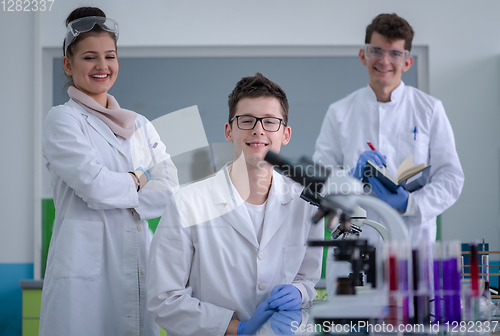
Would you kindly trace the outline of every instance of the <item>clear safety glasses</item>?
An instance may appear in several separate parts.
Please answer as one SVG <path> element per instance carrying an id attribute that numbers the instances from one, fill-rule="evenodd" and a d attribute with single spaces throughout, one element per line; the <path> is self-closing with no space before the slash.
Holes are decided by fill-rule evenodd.
<path id="1" fill-rule="evenodd" d="M 67 27 L 67 35 L 65 41 L 65 55 L 67 54 L 67 50 L 70 44 L 82 33 L 88 32 L 92 30 L 97 25 L 101 27 L 105 31 L 113 33 L 118 41 L 119 31 L 118 24 L 115 20 L 104 17 L 96 16 L 90 16 L 77 19 L 70 22 Z"/>
<path id="2" fill-rule="evenodd" d="M 374 45 L 366 44 L 365 47 L 365 57 L 372 60 L 377 61 L 382 60 L 385 56 L 387 54 L 390 63 L 395 64 L 404 65 L 410 53 L 408 50 L 395 49 L 391 50 L 386 50 Z"/>

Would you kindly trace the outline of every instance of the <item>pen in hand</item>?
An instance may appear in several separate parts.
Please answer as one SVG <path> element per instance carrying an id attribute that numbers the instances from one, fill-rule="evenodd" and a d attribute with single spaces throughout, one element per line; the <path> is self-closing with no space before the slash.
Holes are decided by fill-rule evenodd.
<path id="1" fill-rule="evenodd" d="M 374 146 L 373 146 L 371 142 L 368 141 L 367 143 L 371 150 L 375 151 L 376 150 Z M 384 164 L 383 163 L 384 168 L 388 171 L 389 170 L 387 166 Z"/>

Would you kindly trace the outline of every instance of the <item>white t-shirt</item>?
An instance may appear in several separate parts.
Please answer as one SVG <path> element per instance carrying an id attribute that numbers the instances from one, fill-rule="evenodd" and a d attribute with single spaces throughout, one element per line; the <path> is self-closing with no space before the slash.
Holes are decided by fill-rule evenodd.
<path id="1" fill-rule="evenodd" d="M 263 230 L 263 226 L 267 201 L 260 205 L 256 205 L 245 202 L 246 207 L 251 219 L 253 224 L 255 228 L 255 231 L 257 235 L 257 240 L 260 244 L 261 239 Z"/>

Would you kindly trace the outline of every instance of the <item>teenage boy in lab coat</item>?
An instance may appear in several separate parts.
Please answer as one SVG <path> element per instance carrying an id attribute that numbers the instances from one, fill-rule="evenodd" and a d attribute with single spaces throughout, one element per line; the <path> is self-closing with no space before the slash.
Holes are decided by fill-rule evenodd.
<path id="1" fill-rule="evenodd" d="M 410 53 L 414 31 L 407 21 L 395 14 L 379 14 L 366 29 L 365 48 L 359 50 L 359 58 L 368 71 L 369 85 L 330 105 L 324 120 L 316 145 L 314 159 L 325 165 L 342 166 L 350 170 L 352 176 L 361 180 L 366 162 L 370 160 L 381 166 L 385 164 L 389 169 L 390 174 L 395 175 L 400 164 L 412 153 L 414 165 L 423 163 L 431 166 L 429 183 L 419 190 L 409 193 L 401 187 L 393 194 L 374 178 L 369 178 L 374 194 L 400 212 L 409 230 L 412 242 L 434 241 L 436 237 L 436 217 L 456 202 L 461 192 L 464 181 L 464 176 L 456 150 L 453 132 L 441 101 L 403 83 L 400 76 L 413 65 L 413 59 Z M 377 216 L 367 213 L 370 219 L 381 222 Z M 366 142 L 371 142 L 377 150 L 371 150 Z"/>
<path id="2" fill-rule="evenodd" d="M 226 165 L 215 176 L 181 189 L 175 197 L 176 211 L 165 211 L 152 242 L 148 278 L 148 308 L 155 317 L 155 321 L 167 331 L 168 335 L 200 335 L 253 334 L 275 311 L 297 309 L 309 304 L 316 296 L 315 285 L 321 274 L 322 248 L 307 248 L 307 239 L 323 239 L 323 226 L 310 224 L 315 208 L 300 199 L 301 186 L 273 171 L 273 167 L 262 160 L 270 149 L 277 152 L 291 140 L 291 129 L 288 125 L 288 103 L 285 92 L 275 83 L 258 73 L 254 76 L 241 79 L 229 96 L 229 117 L 225 127 L 225 138 L 233 143 L 233 162 Z"/>

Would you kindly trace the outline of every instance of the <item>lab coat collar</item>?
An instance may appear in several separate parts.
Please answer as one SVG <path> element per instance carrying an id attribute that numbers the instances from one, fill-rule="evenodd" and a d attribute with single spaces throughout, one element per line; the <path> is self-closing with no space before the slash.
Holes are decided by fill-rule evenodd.
<path id="1" fill-rule="evenodd" d="M 393 90 L 391 94 L 391 102 L 398 102 L 400 101 L 404 91 L 405 87 L 405 85 L 402 79 L 400 85 Z"/>
<path id="2" fill-rule="evenodd" d="M 126 155 L 125 154 L 121 145 L 116 137 L 108 126 L 101 120 L 97 117 L 90 113 L 84 109 L 77 103 L 74 100 L 70 99 L 68 103 L 71 106 L 79 109 L 79 110 L 86 120 L 94 130 L 100 134 L 108 143 L 119 151 L 122 155 Z"/>
<path id="3" fill-rule="evenodd" d="M 212 196 L 215 204 L 225 204 L 221 217 L 238 232 L 245 238 L 256 248 L 259 246 L 256 234 L 248 212 L 245 207 L 244 202 L 231 182 L 229 175 L 228 164 L 226 164 L 215 176 L 212 181 Z"/>
<path id="4" fill-rule="evenodd" d="M 214 177 L 212 187 L 212 195 L 215 204 L 225 204 L 224 212 L 222 218 L 226 221 L 255 247 L 259 249 L 259 246 L 253 224 L 243 201 L 231 181 L 229 175 L 230 162 L 224 166 Z M 292 183 L 285 181 L 285 178 L 275 171 L 273 171 L 273 181 L 267 202 L 264 220 L 263 232 L 260 245 L 260 248 L 264 248 L 269 242 L 281 226 L 288 214 L 288 207 L 293 198 L 293 193 L 298 191 Z"/>
<path id="5" fill-rule="evenodd" d="M 401 83 L 391 92 L 391 99 L 389 102 L 385 103 L 381 103 L 377 101 L 377 98 L 375 93 L 369 84 L 367 85 L 368 91 L 368 95 L 370 100 L 382 104 L 393 103 L 398 102 L 401 98 L 403 94 L 405 89 L 405 85 L 403 81 L 401 79 Z"/>
<path id="6" fill-rule="evenodd" d="M 212 194 L 215 204 L 228 203 L 228 188 L 232 198 L 241 198 L 230 180 L 229 173 L 232 163 L 232 161 L 222 167 L 215 176 L 213 182 Z M 292 201 L 293 197 L 293 192 L 296 192 L 296 189 L 292 182 L 286 182 L 284 177 L 275 171 L 273 169 L 273 177 L 272 184 L 268 199 L 272 196 L 274 196 L 279 200 L 280 204 L 286 204 Z M 237 200 L 235 200 L 235 206 L 239 205 Z"/>

